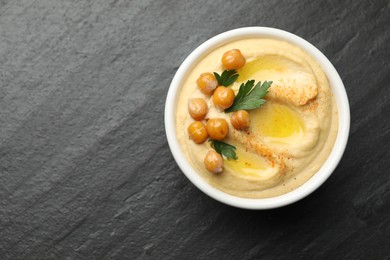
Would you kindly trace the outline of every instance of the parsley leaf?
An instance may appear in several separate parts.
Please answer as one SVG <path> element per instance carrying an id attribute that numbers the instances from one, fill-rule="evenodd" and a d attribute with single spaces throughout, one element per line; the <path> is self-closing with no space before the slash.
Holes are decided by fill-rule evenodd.
<path id="1" fill-rule="evenodd" d="M 214 140 L 210 140 L 211 144 L 211 147 L 217 152 L 227 159 L 232 159 L 237 160 L 238 158 L 235 152 L 236 148 L 235 146 L 225 143 L 221 141 Z"/>
<path id="2" fill-rule="evenodd" d="M 225 110 L 225 112 L 231 112 L 239 110 L 249 110 L 257 108 L 261 106 L 267 102 L 263 98 L 268 92 L 268 90 L 272 83 L 272 81 L 264 81 L 262 85 L 259 81 L 254 87 L 254 80 L 249 80 L 245 83 L 246 84 L 242 83 L 231 107 Z"/>
<path id="3" fill-rule="evenodd" d="M 218 73 L 214 72 L 214 75 L 218 82 L 219 86 L 224 86 L 226 87 L 234 83 L 237 79 L 239 75 L 235 69 L 231 70 L 224 70 L 220 76 Z"/>

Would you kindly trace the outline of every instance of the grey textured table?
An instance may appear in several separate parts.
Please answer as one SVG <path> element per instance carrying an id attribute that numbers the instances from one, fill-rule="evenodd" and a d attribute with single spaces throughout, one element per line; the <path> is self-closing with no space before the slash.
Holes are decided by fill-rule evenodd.
<path id="1" fill-rule="evenodd" d="M 7 259 L 330 259 L 382 259 L 390 257 L 390 85 L 390 1 L 148 1 L 14 1 L 2 0 L 0 7 L 0 259 Z M 342 161 L 330 179 L 317 191 L 298 203 L 279 209 L 264 211 L 249 211 L 226 206 L 209 198 L 192 185 L 180 171 L 169 150 L 164 131 L 163 111 L 166 94 L 171 80 L 179 65 L 192 50 L 210 37 L 227 30 L 246 26 L 271 26 L 290 31 L 307 39 L 327 55 L 341 75 L 349 95 L 352 117 L 349 143 Z"/>

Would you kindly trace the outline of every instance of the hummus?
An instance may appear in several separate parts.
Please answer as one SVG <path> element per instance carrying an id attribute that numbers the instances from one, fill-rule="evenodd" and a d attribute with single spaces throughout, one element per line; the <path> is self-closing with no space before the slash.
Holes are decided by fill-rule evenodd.
<path id="1" fill-rule="evenodd" d="M 286 193 L 295 189 L 312 177 L 320 168 L 329 156 L 336 138 L 338 126 L 337 107 L 326 76 L 320 67 L 313 58 L 296 46 L 286 42 L 272 39 L 260 39 L 256 38 L 234 41 L 210 52 L 196 64 L 186 78 L 182 87 L 176 109 L 176 131 L 182 151 L 192 166 L 205 180 L 218 189 L 236 196 L 248 198 L 264 198 L 277 196 Z M 244 131 L 237 130 L 232 127 L 230 121 L 231 114 L 222 112 L 214 106 L 211 98 L 201 93 L 197 87 L 196 81 L 200 74 L 206 72 L 222 72 L 221 58 L 224 53 L 232 49 L 239 49 L 246 59 L 246 65 L 238 71 L 239 77 L 231 87 L 237 95 L 240 84 L 252 79 L 256 81 L 273 81 L 266 98 L 268 102 L 260 108 L 249 111 L 251 122 L 250 127 Z M 225 160 L 224 171 L 218 174 L 212 174 L 205 169 L 203 161 L 205 155 L 210 148 L 210 142 L 196 144 L 189 139 L 187 131 L 188 125 L 194 121 L 190 116 L 187 109 L 188 98 L 201 97 L 208 102 L 209 110 L 205 120 L 209 118 L 225 118 L 229 125 L 229 136 L 223 141 L 235 146 L 238 160 Z"/>

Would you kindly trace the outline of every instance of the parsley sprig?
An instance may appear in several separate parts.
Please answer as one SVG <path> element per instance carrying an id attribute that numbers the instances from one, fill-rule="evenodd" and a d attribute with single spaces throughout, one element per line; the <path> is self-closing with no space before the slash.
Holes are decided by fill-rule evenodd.
<path id="1" fill-rule="evenodd" d="M 264 81 L 263 83 L 259 82 L 255 85 L 255 80 L 249 80 L 245 83 L 242 83 L 231 107 L 225 109 L 225 113 L 241 110 L 249 110 L 257 108 L 261 106 L 266 103 L 266 99 L 262 99 L 267 95 L 269 87 L 271 87 L 272 81 Z M 231 159 L 237 160 L 236 147 L 221 141 L 213 140 L 209 140 L 213 149 L 226 159 L 230 160 Z M 219 86 L 229 86 L 235 82 L 239 76 L 236 70 L 224 70 L 221 75 L 215 72 L 214 74 Z"/>
<path id="2" fill-rule="evenodd" d="M 237 79 L 239 75 L 235 69 L 231 70 L 224 70 L 220 76 L 218 73 L 214 72 L 214 75 L 218 82 L 218 85 L 221 86 L 225 86 L 225 87 L 229 86 L 234 83 Z"/>
<path id="3" fill-rule="evenodd" d="M 211 147 L 217 152 L 227 159 L 232 159 L 237 160 L 238 158 L 235 151 L 236 149 L 236 147 L 234 146 L 221 141 L 214 140 L 210 140 L 211 144 Z"/>
<path id="4" fill-rule="evenodd" d="M 266 103 L 266 100 L 262 98 L 268 93 L 268 90 L 272 83 L 272 81 L 264 81 L 262 85 L 260 81 L 254 86 L 255 80 L 249 80 L 245 83 L 246 84 L 242 83 L 231 107 L 225 109 L 225 112 L 231 112 L 239 110 L 249 110 L 257 108 L 261 106 Z"/>

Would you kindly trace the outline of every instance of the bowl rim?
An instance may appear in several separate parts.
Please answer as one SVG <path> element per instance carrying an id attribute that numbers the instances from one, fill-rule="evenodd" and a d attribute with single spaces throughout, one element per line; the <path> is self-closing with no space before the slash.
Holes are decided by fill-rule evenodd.
<path id="1" fill-rule="evenodd" d="M 194 185 L 208 196 L 228 205 L 240 208 L 251 209 L 270 209 L 285 206 L 300 200 L 313 192 L 325 182 L 334 171 L 341 159 L 346 147 L 349 135 L 350 125 L 350 111 L 348 97 L 343 83 L 338 73 L 332 64 L 323 53 L 310 43 L 299 36 L 283 30 L 269 27 L 243 27 L 224 32 L 209 39 L 196 48 L 183 62 L 178 69 L 170 85 L 166 99 L 164 117 L 166 135 L 171 152 L 176 162 L 183 173 Z M 235 40 L 247 38 L 258 38 L 260 37 L 278 39 L 294 44 L 306 52 L 315 59 L 325 73 L 327 77 L 337 104 L 338 110 L 338 131 L 335 143 L 330 154 L 327 159 L 321 167 L 312 177 L 299 187 L 287 193 L 275 197 L 258 199 L 237 197 L 224 192 L 214 187 L 201 177 L 192 167 L 185 157 L 176 136 L 175 109 L 178 98 L 181 88 L 181 84 L 187 76 L 190 70 L 206 55 L 212 50 L 230 42 Z"/>

